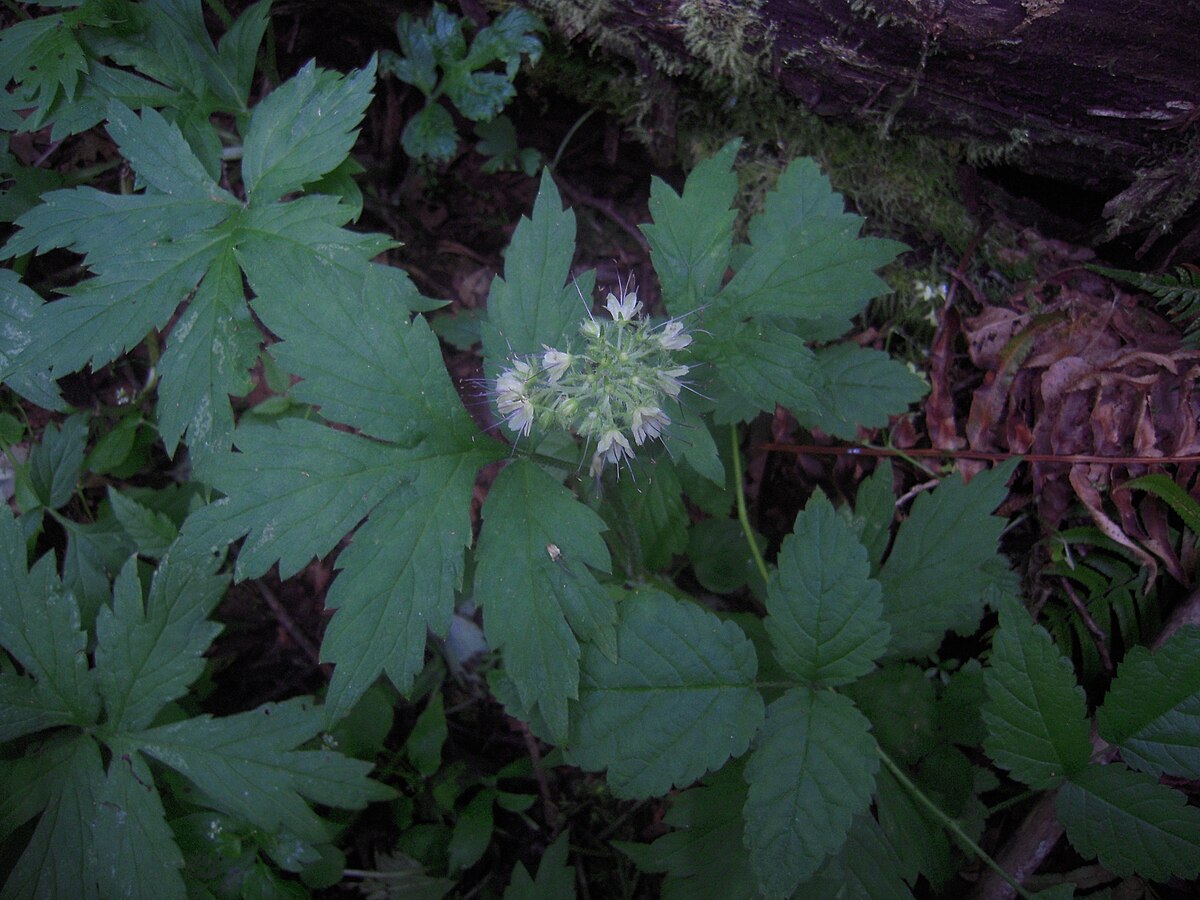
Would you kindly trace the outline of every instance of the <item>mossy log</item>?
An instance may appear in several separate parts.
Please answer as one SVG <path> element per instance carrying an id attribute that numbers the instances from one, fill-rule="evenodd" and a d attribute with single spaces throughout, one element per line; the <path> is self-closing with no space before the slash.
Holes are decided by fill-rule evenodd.
<path id="1" fill-rule="evenodd" d="M 1200 4 L 1193 0 L 1159 0 L 1071 2 L 1061 0 L 801 0 L 529 0 L 571 39 L 585 36 L 636 61 L 641 68 L 724 77 L 735 90 L 752 79 L 770 79 L 813 113 L 841 121 L 873 124 L 884 132 L 913 131 L 960 140 L 1022 171 L 1087 191 L 1103 203 L 1109 235 L 1139 232 L 1154 238 L 1176 225 L 1175 247 L 1195 225 L 1200 184 Z"/>

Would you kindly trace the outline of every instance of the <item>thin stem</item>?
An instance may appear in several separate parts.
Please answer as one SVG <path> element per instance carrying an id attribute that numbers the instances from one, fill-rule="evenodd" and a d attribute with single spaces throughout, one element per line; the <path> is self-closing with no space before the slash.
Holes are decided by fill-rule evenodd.
<path id="1" fill-rule="evenodd" d="M 748 516 L 743 483 L 740 449 L 740 443 L 737 424 L 730 425 L 735 492 L 738 517 L 749 546 L 750 551 L 758 569 L 764 580 L 770 582 L 770 573 L 756 541 L 753 532 Z"/>
<path id="2" fill-rule="evenodd" d="M 971 839 L 953 819 L 947 815 L 913 782 L 903 772 L 882 747 L 877 747 L 877 751 L 885 767 L 916 800 L 929 811 L 938 822 L 955 836 L 961 844 L 975 854 L 1014 889 L 1018 895 L 1026 900 L 1032 900 L 1032 895 L 1027 891 L 975 842 Z"/>
<path id="3" fill-rule="evenodd" d="M 551 171 L 555 171 L 562 156 L 571 139 L 577 131 L 595 111 L 594 107 L 584 112 L 571 127 L 563 138 L 553 158 L 548 167 Z"/>

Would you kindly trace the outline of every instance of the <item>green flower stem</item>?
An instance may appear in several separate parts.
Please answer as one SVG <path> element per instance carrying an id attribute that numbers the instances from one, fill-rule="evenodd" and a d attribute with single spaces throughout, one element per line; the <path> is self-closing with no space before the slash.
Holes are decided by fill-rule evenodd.
<path id="1" fill-rule="evenodd" d="M 757 542 L 754 537 L 753 530 L 749 521 L 744 491 L 738 428 L 736 424 L 730 425 L 733 468 L 736 502 L 739 520 L 748 543 L 753 558 L 759 571 L 766 582 L 770 581 L 770 574 Z"/>
<path id="2" fill-rule="evenodd" d="M 1024 900 L 1032 900 L 1033 895 L 1027 891 L 975 842 L 971 839 L 953 819 L 945 814 L 900 768 L 883 749 L 877 745 L 877 751 L 884 766 L 919 803 L 926 808 L 941 825 L 952 833 L 962 845 L 978 856 L 984 863 L 1008 883 Z"/>

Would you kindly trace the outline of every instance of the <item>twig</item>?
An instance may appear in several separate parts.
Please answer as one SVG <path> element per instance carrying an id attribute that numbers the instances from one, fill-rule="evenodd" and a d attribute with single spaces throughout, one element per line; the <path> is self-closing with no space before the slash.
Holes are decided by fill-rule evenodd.
<path id="1" fill-rule="evenodd" d="M 316 667 L 320 668 L 320 660 L 319 653 L 315 645 L 299 627 L 277 598 L 272 590 L 260 579 L 256 579 L 254 583 L 262 596 L 280 624 Z"/>
<path id="2" fill-rule="evenodd" d="M 593 196 L 573 186 L 562 177 L 561 173 L 554 173 L 553 178 L 560 189 L 573 203 L 590 206 L 609 218 L 636 241 L 644 253 L 649 253 L 650 249 L 648 241 L 638 228 L 616 209 L 615 205 L 609 200 Z"/>
<path id="3" fill-rule="evenodd" d="M 899 449 L 862 446 L 835 446 L 765 443 L 759 447 L 763 450 L 790 453 L 798 455 L 858 455 L 874 457 L 900 457 L 973 459 L 996 462 L 1003 462 L 1016 458 L 1026 462 L 1074 464 L 1148 465 L 1200 463 L 1200 455 L 1158 456 L 1107 456 L 1083 454 L 1062 455 L 923 448 Z"/>
<path id="4" fill-rule="evenodd" d="M 1069 579 L 1063 578 L 1062 583 L 1065 592 L 1081 618 L 1085 626 L 1094 639 L 1094 643 L 1102 664 L 1107 673 L 1112 674 L 1114 669 L 1107 645 L 1108 637 L 1105 631 L 1098 626 L 1083 602 L 1078 596 Z"/>

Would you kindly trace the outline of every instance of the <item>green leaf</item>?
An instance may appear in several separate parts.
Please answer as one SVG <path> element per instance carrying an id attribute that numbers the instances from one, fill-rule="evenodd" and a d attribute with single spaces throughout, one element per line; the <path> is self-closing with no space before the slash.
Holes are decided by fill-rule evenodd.
<path id="1" fill-rule="evenodd" d="M 157 409 L 159 432 L 168 453 L 172 456 L 186 431 L 192 465 L 204 479 L 229 447 L 235 421 L 228 397 L 247 394 L 254 385 L 248 370 L 257 359 L 261 335 L 244 301 L 241 271 L 229 246 L 212 263 L 192 299 L 172 330 L 160 363 L 161 377 Z"/>
<path id="2" fill-rule="evenodd" d="M 579 296 L 590 296 L 591 280 L 585 278 L 579 285 L 566 283 L 570 273 L 575 241 L 575 218 L 572 211 L 563 209 L 559 193 L 548 169 L 543 171 L 532 218 L 521 217 L 505 257 L 504 277 L 493 280 L 488 301 L 488 319 L 482 328 L 485 358 L 494 366 L 512 354 L 540 353 L 543 344 L 566 351 L 590 305 Z"/>
<path id="3" fill-rule="evenodd" d="M 85 900 L 98 897 L 96 860 L 94 855 L 95 831 L 92 823 L 103 791 L 104 777 L 99 747 L 91 737 L 77 734 L 65 748 L 66 754 L 55 759 L 43 773 L 53 775 L 41 789 L 46 790 L 45 809 L 20 858 L 9 874 L 2 891 L 6 897 L 55 897 L 68 896 Z"/>
<path id="4" fill-rule="evenodd" d="M 439 163 L 449 162 L 453 157 L 458 145 L 458 136 L 451 114 L 437 101 L 429 103 L 409 120 L 401 135 L 401 143 L 404 151 L 411 159 L 427 159 Z"/>
<path id="5" fill-rule="evenodd" d="M 846 900 L 912 900 L 913 896 L 900 874 L 900 860 L 881 828 L 869 812 L 863 812 L 855 818 L 845 842 L 838 854 L 830 858 L 812 878 L 802 883 L 793 896 L 794 900 L 826 900 L 833 897 Z"/>
<path id="6" fill-rule="evenodd" d="M 576 500 L 569 491 L 530 462 L 518 460 L 502 471 L 491 488 L 482 511 L 484 525 L 478 548 L 475 599 L 484 609 L 484 627 L 490 645 L 503 653 L 505 671 L 516 685 L 523 705 L 528 709 L 538 706 L 558 743 L 567 735 L 567 700 L 577 698 L 580 648 L 576 637 L 610 642 L 616 613 L 611 599 L 589 570 L 609 571 L 610 557 L 600 535 L 605 526 L 597 514 Z"/>
<path id="7" fill-rule="evenodd" d="M 0 370 L 8 371 L 14 360 L 28 345 L 30 338 L 29 323 L 42 304 L 42 299 L 22 283 L 16 273 L 7 269 L 0 269 Z M 5 383 L 24 398 L 45 409 L 61 412 L 66 408 L 56 385 L 47 372 L 26 370 L 7 377 Z"/>
<path id="8" fill-rule="evenodd" d="M 42 557 L 31 571 L 26 566 L 26 544 L 20 528 L 6 508 L 0 512 L 0 643 L 36 683 L 34 688 L 5 687 L 5 691 L 27 700 L 34 700 L 43 711 L 38 718 L 82 724 L 95 723 L 99 710 L 99 702 L 86 656 L 87 634 L 81 627 L 78 607 L 73 596 L 63 591 L 56 574 L 54 554 Z M 9 721 L 7 713 L 0 720 L 3 730 L 20 732 L 31 724 L 29 707 Z M 0 681 L 14 686 L 19 676 L 2 675 Z"/>
<path id="9" fill-rule="evenodd" d="M 855 439 L 858 427 L 879 428 L 887 426 L 890 416 L 900 414 L 926 394 L 928 387 L 922 378 L 903 364 L 881 352 L 848 343 L 825 348 L 818 351 L 810 367 L 819 374 L 811 384 L 815 402 L 808 406 L 789 406 L 801 424 L 847 440 Z"/>
<path id="10" fill-rule="evenodd" d="M 546 850 L 540 861 L 536 880 L 532 879 L 523 865 L 518 862 L 514 870 L 511 882 L 503 894 L 504 900 L 575 900 L 575 872 L 568 864 L 569 832 L 564 831 Z"/>
<path id="11" fill-rule="evenodd" d="M 383 671 L 401 692 L 407 693 L 423 666 L 427 632 L 443 637 L 448 633 L 454 610 L 455 593 L 462 585 L 464 547 L 471 542 L 470 502 L 478 469 L 491 460 L 492 454 L 479 451 L 444 455 L 423 463 L 411 484 L 404 485 L 380 504 L 337 560 L 341 573 L 329 591 L 325 607 L 337 610 L 326 631 L 321 649 L 322 660 L 336 663 L 326 702 L 330 721 L 346 714 Z"/>
<path id="12" fill-rule="evenodd" d="M 619 481 L 612 491 L 606 491 L 600 514 L 609 513 L 608 525 L 619 533 L 625 528 L 617 553 L 628 552 L 631 557 L 627 569 L 654 572 L 668 568 L 674 556 L 686 549 L 688 516 L 683 499 L 681 486 L 673 464 L 669 459 L 663 458 L 636 468 L 637 480 L 630 478 Z"/>
<path id="13" fill-rule="evenodd" d="M 224 595 L 228 578 L 214 574 L 221 560 L 210 556 L 190 556 L 175 551 L 162 559 L 155 573 L 144 605 L 135 559 L 130 560 L 115 581 L 112 607 L 103 606 L 97 619 L 96 679 L 106 707 L 106 726 L 117 731 L 133 731 L 150 726 L 160 710 L 168 703 L 184 695 L 205 668 L 203 655 L 222 628 L 207 618 Z"/>
<path id="14" fill-rule="evenodd" d="M 879 745 L 899 761 L 914 765 L 936 747 L 938 738 L 934 728 L 936 705 L 934 685 L 922 669 L 914 665 L 893 663 L 871 673 L 844 690 L 872 724 L 872 730 Z"/>
<path id="15" fill-rule="evenodd" d="M 893 478 L 891 462 L 885 458 L 880 460 L 871 476 L 863 480 L 858 486 L 853 511 L 850 517 L 860 541 L 867 550 L 872 573 L 877 572 L 890 541 L 890 529 L 895 513 L 896 500 L 893 489 Z M 849 511 L 849 507 L 844 507 L 844 511 Z"/>
<path id="16" fill-rule="evenodd" d="M 216 807 L 269 832 L 283 826 L 302 839 L 318 842 L 327 839 L 326 827 L 302 798 L 335 807 L 357 809 L 372 801 L 392 798 L 392 791 L 365 778 L 372 765 L 328 750 L 294 750 L 318 734 L 324 722 L 323 712 L 304 697 L 277 704 L 266 704 L 250 712 L 219 718 L 205 715 L 128 735 L 142 751 L 182 774 L 206 795 Z"/>
<path id="17" fill-rule="evenodd" d="M 228 455 L 213 476 L 213 486 L 227 496 L 191 515 L 182 529 L 181 543 L 204 552 L 217 553 L 243 535 L 250 534 L 238 557 L 234 576 L 239 580 L 259 576 L 278 560 L 282 577 L 289 577 L 315 557 L 325 554 L 360 522 L 375 505 L 410 476 L 405 452 L 309 421 L 286 419 L 272 424 L 247 423 L 238 428 L 234 439 L 241 452 Z"/>
<path id="18" fill-rule="evenodd" d="M 919 874 L 925 876 L 938 892 L 958 872 L 960 862 L 941 825 L 933 820 L 927 809 L 918 805 L 907 788 L 901 785 L 889 771 L 885 769 L 878 774 L 878 789 L 875 800 L 881 827 L 889 843 L 893 847 L 899 858 L 899 874 L 910 883 L 915 883 Z"/>
<path id="19" fill-rule="evenodd" d="M 879 760 L 867 721 L 848 698 L 831 692 L 794 687 L 767 708 L 766 724 L 745 769 L 749 792 L 744 811 L 746 821 L 745 842 L 750 851 L 752 865 L 764 892 L 771 897 L 787 897 L 844 844 L 855 817 L 867 810 L 874 789 Z"/>
<path id="20" fill-rule="evenodd" d="M 186 890 L 181 872 L 185 861 L 170 827 L 150 769 L 140 754 L 131 750 L 112 757 L 93 817 L 97 864 L 96 871 L 101 895 L 106 897 L 125 896 L 149 897 L 185 895 Z"/>
<path id="21" fill-rule="evenodd" d="M 1163 474 L 1149 474 L 1128 481 L 1121 485 L 1121 489 L 1139 489 L 1148 491 L 1166 502 L 1181 518 L 1186 526 L 1193 534 L 1200 535 L 1200 505 L 1172 478 Z"/>
<path id="22" fill-rule="evenodd" d="M 968 487 L 958 476 L 945 479 L 934 491 L 921 494 L 913 503 L 910 517 L 899 528 L 892 551 L 877 577 L 883 587 L 884 616 L 892 628 L 891 657 L 918 656 L 935 650 L 949 629 L 965 634 L 976 628 L 986 602 L 998 592 L 1009 591 L 1013 581 L 1006 568 L 998 579 L 995 568 L 1004 561 L 997 555 L 997 542 L 1006 522 L 989 514 L 1007 497 L 1006 483 L 1017 463 L 1017 459 L 975 476 Z"/>
<path id="23" fill-rule="evenodd" d="M 1133 767 L 1157 776 L 1165 774 L 1200 780 L 1200 628 L 1188 626 L 1178 630 L 1154 653 L 1141 646 L 1132 648 L 1122 662 L 1097 718 L 1099 734 L 1109 743 L 1120 747 L 1122 759 Z"/>
<path id="24" fill-rule="evenodd" d="M 737 188 L 737 175 L 731 170 L 741 143 L 735 140 L 729 142 L 713 156 L 701 162 L 688 177 L 681 196 L 658 177 L 652 177 L 649 208 L 654 223 L 640 226 L 650 245 L 654 267 L 659 278 L 664 301 L 672 316 L 681 316 L 704 305 L 716 294 L 728 265 L 735 212 L 731 208 Z"/>
<path id="25" fill-rule="evenodd" d="M 471 72 L 467 65 L 448 65 L 442 83 L 447 97 L 466 119 L 477 122 L 489 120 L 499 114 L 516 94 L 515 88 L 504 75 L 488 72 Z"/>
<path id="26" fill-rule="evenodd" d="M 25 127 L 30 130 L 41 127 L 50 109 L 59 97 L 69 100 L 74 96 L 82 73 L 88 70 L 87 57 L 79 44 L 75 29 L 59 14 L 17 22 L 0 31 L 0 84 L 6 88 L 10 81 L 18 82 L 18 93 L 22 106 L 37 106 Z"/>
<path id="27" fill-rule="evenodd" d="M 244 107 L 249 94 L 257 61 L 258 50 L 269 22 L 270 0 L 261 0 L 242 12 L 217 45 L 222 71 L 230 73 L 232 82 L 232 98 L 237 99 Z"/>
<path id="28" fill-rule="evenodd" d="M 804 415 L 824 401 L 818 399 L 816 386 L 823 386 L 824 376 L 812 352 L 800 337 L 768 321 L 755 319 L 741 322 L 729 329 L 717 329 L 712 339 L 700 338 L 697 352 L 704 356 L 715 372 L 714 382 L 702 388 L 715 402 L 714 418 L 718 424 L 748 421 L 761 412 L 774 412 L 777 403 Z"/>
<path id="29" fill-rule="evenodd" d="M 749 855 L 742 843 L 744 824 L 741 811 L 747 790 L 740 765 L 732 762 L 702 784 L 676 795 L 663 821 L 676 829 L 648 845 L 613 841 L 614 846 L 630 857 L 642 872 L 666 873 L 661 894 L 664 900 L 707 900 L 714 897 L 749 897 L 757 895 L 757 882 L 750 867 Z"/>
<path id="30" fill-rule="evenodd" d="M 864 220 L 851 214 L 832 212 L 841 198 L 828 194 L 828 183 L 811 160 L 795 160 L 779 179 L 776 190 L 769 194 L 763 212 L 751 224 L 752 252 L 718 296 L 717 304 L 724 309 L 735 308 L 741 316 L 758 314 L 779 315 L 803 321 L 803 334 L 809 340 L 831 340 L 845 333 L 853 316 L 862 311 L 867 301 L 888 291 L 887 284 L 874 273 L 906 248 L 897 242 L 857 236 Z"/>
<path id="31" fill-rule="evenodd" d="M 994 760 L 1027 785 L 1039 786 L 1050 780 L 1071 776 L 1086 766 L 1091 753 L 1085 695 L 1076 682 L 1071 662 L 1060 655 L 1048 633 L 1034 622 L 1028 612 L 1011 599 L 1000 608 L 1000 627 L 995 636 L 989 668 L 985 676 L 988 700 L 982 712 L 990 735 L 984 747 Z"/>
<path id="32" fill-rule="evenodd" d="M 313 60 L 257 105 L 252 115 L 244 144 L 242 172 L 247 194 L 252 205 L 265 205 L 329 172 L 344 160 L 352 148 L 365 110 L 371 99 L 377 63 L 374 57 L 365 67 L 347 76 L 326 70 L 318 70 Z"/>
<path id="33" fill-rule="evenodd" d="M 178 529 L 168 516 L 142 505 L 136 501 L 117 492 L 110 485 L 108 496 L 115 517 L 123 529 L 135 542 L 139 553 L 155 558 L 163 557 L 171 543 L 178 537 Z"/>
<path id="34" fill-rule="evenodd" d="M 733 519 L 721 518 L 704 520 L 693 525 L 690 532 L 687 554 L 696 578 L 704 588 L 718 594 L 732 593 L 756 579 L 761 582 L 753 556 L 740 523 Z M 756 534 L 760 551 L 766 550 L 766 539 Z"/>
<path id="35" fill-rule="evenodd" d="M 63 506 L 73 497 L 81 475 L 88 432 L 88 418 L 82 414 L 76 414 L 63 421 L 61 427 L 53 424 L 48 425 L 43 433 L 41 442 L 33 448 L 27 463 L 28 483 L 35 503 L 50 509 L 57 509 Z"/>
<path id="36" fill-rule="evenodd" d="M 405 752 L 419 773 L 426 778 L 433 776 L 441 766 L 443 749 L 448 734 L 443 697 L 440 691 L 435 691 L 426 707 L 417 718 L 412 730 L 405 743 Z"/>
<path id="37" fill-rule="evenodd" d="M 784 540 L 778 559 L 778 568 L 769 583 L 766 626 L 778 661 L 790 674 L 811 685 L 835 686 L 850 683 L 870 671 L 887 646 L 891 631 L 883 620 L 880 584 L 870 578 L 866 552 L 849 527 L 839 517 L 824 494 L 818 491 L 797 517 L 793 533 Z"/>
<path id="38" fill-rule="evenodd" d="M 1187 805 L 1185 795 L 1160 784 L 1154 776 L 1133 772 L 1117 764 L 1103 766 L 1089 766 L 1075 773 L 1059 792 L 1056 802 L 1056 811 L 1073 846 L 1083 855 L 1097 857 L 1105 868 L 1122 877 L 1136 874 L 1155 881 L 1165 881 L 1172 877 L 1192 879 L 1200 872 L 1200 810 Z"/>
<path id="39" fill-rule="evenodd" d="M 156 191 L 182 200 L 223 201 L 230 199 L 230 195 L 218 186 L 195 155 L 176 125 L 151 108 L 144 109 L 140 117 L 122 104 L 113 101 L 108 110 L 108 132 L 117 143 L 121 153 L 142 180 Z"/>
<path id="40" fill-rule="evenodd" d="M 681 404 L 671 414 L 671 421 L 666 430 L 664 440 L 670 452 L 683 460 L 696 473 L 722 490 L 726 488 L 726 474 L 725 465 L 721 458 L 708 423 L 689 404 Z"/>
<path id="41" fill-rule="evenodd" d="M 491 841 L 494 829 L 493 807 L 495 796 L 493 791 L 485 789 L 479 792 L 459 814 L 447 849 L 450 872 L 459 872 L 472 866 L 482 857 Z"/>
<path id="42" fill-rule="evenodd" d="M 568 760 L 588 770 L 607 768 L 610 788 L 619 797 L 646 797 L 666 793 L 673 787 L 682 787 L 744 752 L 763 719 L 763 703 L 753 684 L 758 664 L 752 645 L 739 628 L 692 604 L 681 603 L 658 591 L 640 591 L 623 600 L 617 634 L 617 660 L 611 660 L 594 646 L 584 647 L 578 701 L 572 708 Z"/>

